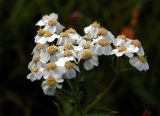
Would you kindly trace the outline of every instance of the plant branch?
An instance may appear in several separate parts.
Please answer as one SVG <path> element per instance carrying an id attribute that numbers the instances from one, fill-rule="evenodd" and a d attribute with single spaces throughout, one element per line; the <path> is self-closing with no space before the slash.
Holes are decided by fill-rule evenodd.
<path id="1" fill-rule="evenodd" d="M 118 76 L 116 75 L 112 80 L 110 83 L 102 93 L 98 94 L 93 102 L 88 106 L 87 107 L 84 112 L 86 113 L 96 104 L 104 97 L 104 95 L 108 93 L 108 92 L 111 88 L 115 82 Z"/>

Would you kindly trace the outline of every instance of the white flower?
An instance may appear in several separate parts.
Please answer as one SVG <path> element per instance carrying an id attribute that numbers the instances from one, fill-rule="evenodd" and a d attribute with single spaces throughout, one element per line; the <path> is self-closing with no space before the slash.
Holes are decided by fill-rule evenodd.
<path id="1" fill-rule="evenodd" d="M 40 80 L 42 77 L 43 72 L 44 68 L 44 63 L 41 62 L 36 59 L 35 59 L 29 63 L 28 68 L 28 69 L 32 70 L 30 71 L 32 72 L 27 75 L 27 79 L 30 79 L 31 81 Z"/>
<path id="2" fill-rule="evenodd" d="M 98 59 L 97 55 L 94 54 L 91 50 L 87 49 L 82 49 L 84 50 L 80 51 L 79 56 L 79 60 L 83 59 L 84 61 L 84 67 L 86 70 L 90 70 L 93 69 L 94 66 L 98 66 Z"/>
<path id="3" fill-rule="evenodd" d="M 115 43 L 116 41 L 114 36 L 111 32 L 104 28 L 100 28 L 98 31 L 98 35 L 97 33 L 98 36 L 103 36 L 105 39 L 106 37 L 109 42 L 110 43 Z"/>
<path id="4" fill-rule="evenodd" d="M 53 44 L 51 45 L 47 48 L 47 53 L 49 54 L 45 56 L 49 57 L 47 58 L 50 59 L 51 62 L 54 62 L 58 60 L 58 55 L 60 51 L 60 48 L 62 47 L 58 47 Z"/>
<path id="5" fill-rule="evenodd" d="M 35 43 L 45 44 L 47 42 L 53 42 L 57 37 L 57 40 L 60 36 L 56 34 L 49 31 L 45 31 L 44 35 L 43 36 L 39 36 L 38 33 L 35 38 Z"/>
<path id="6" fill-rule="evenodd" d="M 45 79 L 47 80 L 43 81 L 41 86 L 45 95 L 52 96 L 55 94 L 56 88 L 57 88 L 61 89 L 62 87 L 61 83 L 64 81 L 62 78 L 60 78 L 54 77 L 50 75 Z"/>
<path id="7" fill-rule="evenodd" d="M 64 72 L 61 68 L 62 67 L 58 67 L 55 62 L 50 62 L 46 64 L 45 67 L 43 74 L 44 79 L 47 79 L 49 75 L 50 76 L 57 77 L 57 78 L 61 78 Z"/>
<path id="8" fill-rule="evenodd" d="M 133 57 L 133 52 L 128 51 L 128 50 L 127 46 L 123 45 L 120 46 L 115 49 L 111 51 L 113 52 L 110 54 L 114 54 L 118 57 L 122 56 L 124 54 L 130 58 Z"/>
<path id="9" fill-rule="evenodd" d="M 41 26 L 45 26 L 44 29 L 47 30 L 48 30 L 54 33 L 54 32 L 59 33 L 63 30 L 64 26 L 63 26 L 57 21 L 58 19 L 58 15 L 54 13 L 49 14 L 51 15 L 46 15 L 42 17 L 42 19 L 37 22 L 36 25 Z"/>
<path id="10" fill-rule="evenodd" d="M 147 71 L 149 69 L 149 65 L 148 65 L 146 57 L 142 56 L 136 56 L 138 57 L 134 57 L 130 58 L 129 63 L 138 70 L 140 71 L 144 71 L 142 70 Z"/>
<path id="11" fill-rule="evenodd" d="M 130 39 L 126 38 L 126 36 L 122 34 L 123 35 L 119 35 L 116 39 L 115 43 L 113 44 L 116 46 L 120 46 L 124 44 L 126 44 L 126 42 Z"/>
<path id="12" fill-rule="evenodd" d="M 81 36 L 76 32 L 77 31 L 72 28 L 69 28 L 69 29 L 65 31 L 60 33 L 60 37 L 57 42 L 57 45 L 63 45 L 68 42 L 72 43 L 73 44 L 77 44 L 78 40 L 79 42 L 81 38 Z"/>
<path id="13" fill-rule="evenodd" d="M 70 61 L 73 61 L 73 59 L 69 58 L 60 58 L 59 61 L 56 62 L 58 66 L 62 67 L 65 73 L 64 74 L 67 79 L 70 79 L 76 77 L 76 71 L 75 71 L 76 69 L 79 73 L 80 71 L 79 72 L 79 67 Z"/>
<path id="14" fill-rule="evenodd" d="M 64 49 L 66 50 L 61 50 L 57 57 L 60 58 L 64 57 L 73 58 L 75 62 L 77 62 L 76 57 L 77 59 L 77 55 L 75 51 L 73 50 L 75 49 Z"/>
<path id="15" fill-rule="evenodd" d="M 103 37 L 104 36 L 101 36 L 99 37 L 93 41 L 93 44 L 95 44 L 95 48 L 94 53 L 97 55 L 110 55 L 112 52 L 112 48 L 110 44 L 108 39 Z"/>
<path id="16" fill-rule="evenodd" d="M 33 59 L 36 58 L 40 59 L 38 60 L 44 63 L 48 62 L 49 58 L 49 55 L 47 49 L 48 45 L 46 43 L 45 45 L 41 44 L 37 44 L 33 50 L 32 55 L 33 53 Z"/>
<path id="17" fill-rule="evenodd" d="M 96 23 L 98 22 L 96 21 L 90 25 L 89 26 L 84 28 L 84 30 L 85 34 L 86 34 L 92 37 L 92 38 L 96 38 L 99 30 L 100 28 L 100 24 Z"/>
<path id="18" fill-rule="evenodd" d="M 134 51 L 135 54 L 136 52 L 138 56 L 144 56 L 144 54 L 145 54 L 142 46 L 140 41 L 138 40 L 131 40 L 128 42 L 129 44 L 128 50 L 130 51 Z"/>

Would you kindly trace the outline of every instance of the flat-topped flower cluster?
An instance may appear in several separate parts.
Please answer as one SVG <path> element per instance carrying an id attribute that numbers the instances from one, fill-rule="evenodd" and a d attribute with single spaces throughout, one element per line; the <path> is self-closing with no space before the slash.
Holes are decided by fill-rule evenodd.
<path id="1" fill-rule="evenodd" d="M 42 87 L 44 94 L 50 96 L 55 94 L 56 88 L 62 88 L 62 84 L 65 79 L 71 79 L 77 76 L 75 74 L 80 72 L 78 64 L 82 61 L 84 67 L 87 71 L 92 69 L 96 66 L 98 66 L 98 56 L 105 55 L 115 55 L 118 57 L 125 55 L 129 58 L 129 63 L 137 69 L 141 71 L 145 71 L 149 69 L 149 66 L 147 62 L 143 48 L 140 41 L 127 38 L 126 36 L 122 34 L 115 38 L 113 34 L 98 23 L 96 21 L 90 25 L 84 28 L 85 35 L 81 36 L 72 28 L 66 29 L 68 30 L 63 31 L 64 27 L 58 21 L 58 15 L 54 13 L 43 16 L 41 20 L 39 20 L 36 24 L 39 28 L 35 37 L 35 41 L 36 45 L 34 48 L 32 53 L 33 55 L 32 61 L 29 63 L 28 67 L 32 72 L 27 75 L 27 79 L 29 79 L 32 81 L 39 80 L 43 78 Z"/>

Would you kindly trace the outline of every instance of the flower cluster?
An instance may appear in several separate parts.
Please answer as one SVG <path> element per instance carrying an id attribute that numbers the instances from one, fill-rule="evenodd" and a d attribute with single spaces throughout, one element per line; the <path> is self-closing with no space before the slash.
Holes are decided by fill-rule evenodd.
<path id="1" fill-rule="evenodd" d="M 111 55 L 115 54 L 118 57 L 125 55 L 130 58 L 129 63 L 140 71 L 144 70 L 148 70 L 149 68 L 144 52 L 143 48 L 139 40 L 133 40 L 128 38 L 124 35 L 119 35 L 116 39 L 111 32 L 104 28 L 99 25 L 96 21 L 90 25 L 84 28 L 85 35 L 81 36 L 72 28 L 66 29 L 68 30 L 63 31 L 64 27 L 58 21 L 58 15 L 54 13 L 43 16 L 41 20 L 39 20 L 36 24 L 39 28 L 35 37 L 35 41 L 36 45 L 34 48 L 32 53 L 33 55 L 32 61 L 29 63 L 28 67 L 32 72 L 27 75 L 27 79 L 29 79 L 32 81 L 39 80 L 43 78 L 42 87 L 44 94 L 51 96 L 55 94 L 56 88 L 62 88 L 62 84 L 65 79 L 71 79 L 75 77 L 77 72 L 80 72 L 78 64 L 83 61 L 83 65 L 86 70 L 91 70 L 94 66 L 98 66 L 98 56 L 105 55 Z"/>

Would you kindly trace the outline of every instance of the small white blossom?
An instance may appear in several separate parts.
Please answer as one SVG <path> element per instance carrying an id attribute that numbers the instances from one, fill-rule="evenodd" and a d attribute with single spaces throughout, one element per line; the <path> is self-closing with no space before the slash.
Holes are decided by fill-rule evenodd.
<path id="1" fill-rule="evenodd" d="M 57 88 L 61 89 L 62 87 L 61 83 L 64 81 L 62 78 L 60 78 L 54 77 L 50 75 L 45 79 L 47 80 L 43 81 L 41 86 L 42 86 L 43 91 L 45 95 L 52 96 L 55 94 L 56 88 Z"/>
<path id="2" fill-rule="evenodd" d="M 44 35 L 42 36 L 36 35 L 35 39 L 35 43 L 45 44 L 47 42 L 53 42 L 54 40 L 59 38 L 60 36 L 56 34 L 49 31 L 45 31 Z"/>
<path id="3" fill-rule="evenodd" d="M 55 33 L 59 33 L 63 30 L 64 26 L 63 26 L 57 21 L 58 19 L 58 15 L 54 13 L 49 14 L 51 15 L 46 15 L 42 17 L 42 19 L 37 22 L 36 25 L 39 26 L 45 26 L 44 29 L 50 31 L 54 33 L 57 32 Z"/>
<path id="4" fill-rule="evenodd" d="M 119 35 L 116 39 L 116 40 L 114 44 L 116 46 L 120 46 L 124 44 L 126 44 L 127 40 L 128 42 L 129 40 L 126 36 L 122 34 L 123 35 Z"/>
<path id="5" fill-rule="evenodd" d="M 149 65 L 148 65 L 146 57 L 142 56 L 136 56 L 138 57 L 134 57 L 130 58 L 129 63 L 138 70 L 140 71 L 144 71 L 142 70 L 147 71 L 149 69 Z"/>
<path id="6" fill-rule="evenodd" d="M 40 62 L 38 58 L 34 58 L 33 61 L 30 62 L 28 66 L 28 69 L 32 70 L 30 71 L 32 72 L 27 75 L 27 79 L 30 79 L 31 81 L 40 80 L 42 77 L 43 72 L 44 68 L 44 63 Z"/>
<path id="7" fill-rule="evenodd" d="M 98 39 L 93 40 L 93 42 L 95 45 L 95 49 L 94 53 L 97 55 L 110 55 L 112 52 L 112 48 L 110 44 L 108 39 L 103 37 L 104 36 L 101 36 L 97 38 Z"/>
<path id="8" fill-rule="evenodd" d="M 72 43 L 73 44 L 77 44 L 77 42 L 81 40 L 81 36 L 76 32 L 77 31 L 72 28 L 69 28 L 69 29 L 65 31 L 60 33 L 60 37 L 57 42 L 57 45 L 63 45 L 68 42 Z"/>
<path id="9" fill-rule="evenodd" d="M 92 38 L 96 38 L 99 30 L 100 28 L 100 24 L 96 23 L 98 22 L 96 21 L 90 25 L 89 26 L 84 28 L 84 30 L 85 34 L 86 34 L 92 37 Z"/>
<path id="10" fill-rule="evenodd" d="M 84 60 L 84 67 L 86 70 L 90 70 L 93 69 L 94 66 L 98 66 L 98 62 L 99 64 L 97 55 L 94 54 L 91 50 L 87 49 L 82 49 L 84 50 L 80 51 L 79 56 L 79 60 L 82 59 Z"/>
<path id="11" fill-rule="evenodd" d="M 109 42 L 110 43 L 115 43 L 116 41 L 115 37 L 114 36 L 111 32 L 104 28 L 100 28 L 98 31 L 98 35 L 97 33 L 98 36 L 103 36 L 105 39 L 106 37 Z"/>

